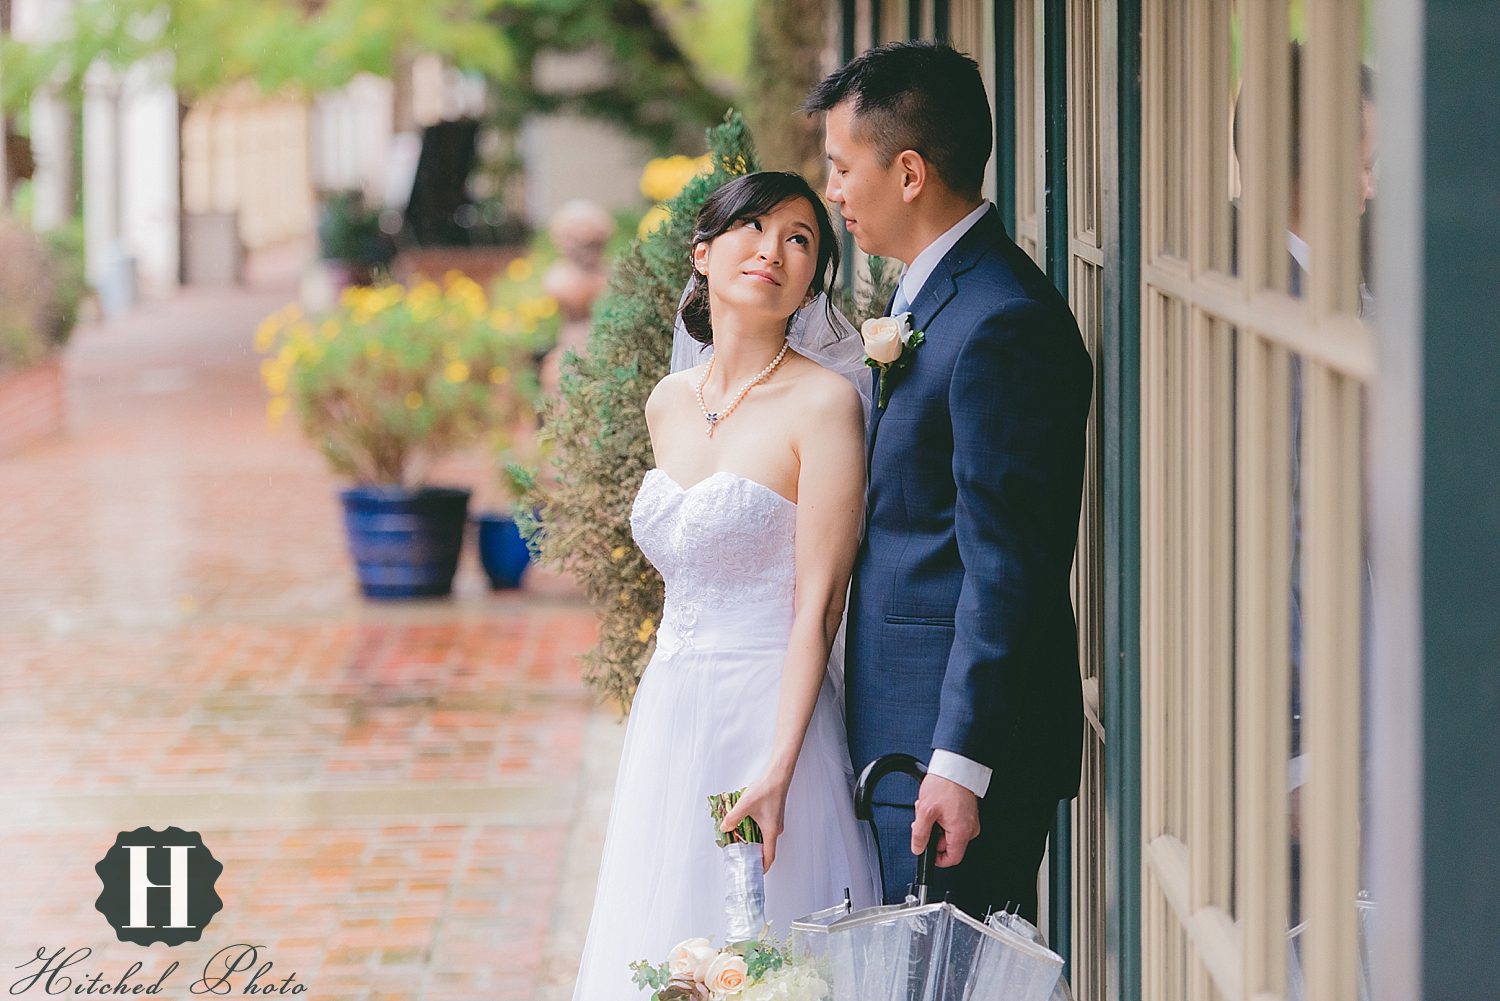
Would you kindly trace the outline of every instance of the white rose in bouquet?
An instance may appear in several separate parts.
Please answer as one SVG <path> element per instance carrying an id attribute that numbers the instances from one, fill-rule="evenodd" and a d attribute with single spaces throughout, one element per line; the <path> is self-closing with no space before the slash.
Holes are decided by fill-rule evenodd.
<path id="1" fill-rule="evenodd" d="M 719 954 L 707 938 L 695 938 L 684 941 L 672 949 L 668 958 L 668 965 L 671 975 L 675 978 L 691 978 L 700 983 L 705 982 L 709 966 Z"/>
<path id="2" fill-rule="evenodd" d="M 738 995 L 745 989 L 748 972 L 748 967 L 744 959 L 737 954 L 725 952 L 718 955 L 709 966 L 706 972 L 705 983 L 708 988 L 717 995 Z"/>

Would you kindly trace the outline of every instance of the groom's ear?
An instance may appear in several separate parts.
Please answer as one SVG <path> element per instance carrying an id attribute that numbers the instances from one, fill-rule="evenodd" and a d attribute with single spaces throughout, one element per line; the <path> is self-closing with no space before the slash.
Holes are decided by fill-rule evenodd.
<path id="1" fill-rule="evenodd" d="M 901 183 L 903 201 L 910 204 L 926 187 L 931 175 L 931 168 L 923 156 L 914 150 L 904 150 L 895 156 L 895 164 Z"/>

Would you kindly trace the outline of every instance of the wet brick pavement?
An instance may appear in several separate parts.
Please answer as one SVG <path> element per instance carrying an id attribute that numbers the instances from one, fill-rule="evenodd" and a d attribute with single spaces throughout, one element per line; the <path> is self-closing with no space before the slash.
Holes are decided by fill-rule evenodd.
<path id="1" fill-rule="evenodd" d="M 173 960 L 181 964 L 160 996 L 186 998 L 216 950 L 239 943 L 259 945 L 258 961 L 274 964 L 255 986 L 282 985 L 290 973 L 314 1000 L 549 1001 L 570 996 L 622 729 L 580 683 L 576 657 L 592 643 L 595 618 L 564 582 L 535 573 L 521 593 L 489 593 L 468 548 L 452 600 L 372 605 L 358 598 L 346 559 L 333 478 L 292 426 L 268 427 L 251 339 L 255 322 L 293 297 L 291 258 L 270 264 L 248 290 L 194 290 L 79 331 L 67 355 L 68 428 L 64 436 L 0 459 L 0 858 L 4 858 L 0 958 L 8 989 L 38 950 L 93 949 L 74 969 L 112 984 L 137 960 L 144 965 L 131 984 L 152 983 Z M 121 943 L 93 905 L 101 886 L 93 868 L 119 832 L 141 826 L 195 829 L 225 869 L 216 886 L 225 905 L 196 944 L 145 947 Z M 493 472 L 482 455 L 448 463 L 436 478 L 476 485 L 476 504 L 494 500 Z M 237 997 L 251 980 L 247 972 L 231 980 Z"/>

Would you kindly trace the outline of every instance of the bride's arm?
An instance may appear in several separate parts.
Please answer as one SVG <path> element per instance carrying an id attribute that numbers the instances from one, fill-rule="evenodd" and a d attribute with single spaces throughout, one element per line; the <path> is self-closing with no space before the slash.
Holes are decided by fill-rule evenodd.
<path id="1" fill-rule="evenodd" d="M 745 815 L 755 818 L 765 837 L 764 859 L 768 870 L 775 854 L 775 840 L 782 831 L 785 799 L 826 671 L 831 646 L 841 621 L 857 546 L 864 501 L 865 471 L 863 410 L 857 394 L 844 378 L 818 379 L 799 408 L 795 445 L 799 458 L 795 555 L 795 612 L 779 693 L 777 720 L 770 762 L 764 775 L 753 783 L 723 826 L 731 830 Z"/>

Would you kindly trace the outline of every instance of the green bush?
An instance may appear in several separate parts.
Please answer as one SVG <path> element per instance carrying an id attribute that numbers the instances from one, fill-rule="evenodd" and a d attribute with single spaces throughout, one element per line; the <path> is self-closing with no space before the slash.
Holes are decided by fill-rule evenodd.
<path id="1" fill-rule="evenodd" d="M 20 369 L 35 364 L 64 346 L 76 324 L 85 287 L 81 233 L 74 227 L 39 236 L 14 219 L 0 218 L 0 372 Z"/>
<path id="2" fill-rule="evenodd" d="M 327 195 L 320 211 L 317 228 L 321 258 L 372 266 L 389 264 L 395 249 L 390 240 L 380 229 L 380 211 L 367 206 L 362 191 L 353 190 L 333 192 Z"/>
<path id="3" fill-rule="evenodd" d="M 675 310 L 691 266 L 688 250 L 695 215 L 707 196 L 734 177 L 758 169 L 752 142 L 743 118 L 732 112 L 708 134 L 712 171 L 695 175 L 665 206 L 668 215 L 662 225 L 633 243 L 615 265 L 606 293 L 597 304 L 587 352 L 570 354 L 563 363 L 559 396 L 545 406 L 543 436 L 550 450 L 550 476 L 539 478 L 512 470 L 521 492 L 520 511 L 540 510 L 542 523 L 522 517 L 537 559 L 574 574 L 602 615 L 599 643 L 584 659 L 585 679 L 605 697 L 627 707 L 646 662 L 663 602 L 663 581 L 630 537 L 629 513 L 636 491 L 652 457 L 644 416 L 645 399 L 669 367 Z"/>
<path id="4" fill-rule="evenodd" d="M 87 292 L 83 230 L 81 222 L 75 221 L 41 236 L 53 269 L 54 283 L 53 306 L 50 315 L 50 322 L 44 332 L 47 342 L 56 349 L 65 345 L 77 324 L 83 300 Z"/>

